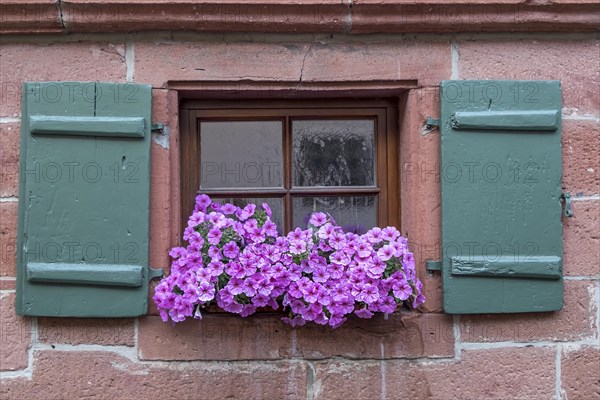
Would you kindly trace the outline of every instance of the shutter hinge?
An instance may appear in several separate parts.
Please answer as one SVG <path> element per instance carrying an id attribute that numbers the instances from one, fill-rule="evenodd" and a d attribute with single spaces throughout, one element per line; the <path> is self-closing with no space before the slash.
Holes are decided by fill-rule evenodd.
<path id="1" fill-rule="evenodd" d="M 565 204 L 564 211 L 564 216 L 567 217 L 573 217 L 573 212 L 571 206 L 571 196 L 570 192 L 566 192 L 562 194 L 561 195 L 560 199 L 564 200 Z"/>
<path id="2" fill-rule="evenodd" d="M 151 131 L 160 131 L 162 133 L 164 129 L 164 124 L 162 123 L 153 123 L 151 126 Z"/>
<path id="3" fill-rule="evenodd" d="M 426 262 L 426 269 L 428 272 L 441 271 L 442 269 L 442 262 L 440 261 L 433 261 L 429 260 L 427 261 Z"/>
<path id="4" fill-rule="evenodd" d="M 148 268 L 148 279 L 151 280 L 155 278 L 159 278 L 163 276 L 164 274 L 164 270 L 161 268 L 156 269 L 152 268 Z"/>
<path id="5" fill-rule="evenodd" d="M 440 119 L 430 118 L 432 117 L 427 117 L 425 122 L 426 126 L 427 129 L 431 129 L 435 126 L 439 126 L 440 124 Z"/>

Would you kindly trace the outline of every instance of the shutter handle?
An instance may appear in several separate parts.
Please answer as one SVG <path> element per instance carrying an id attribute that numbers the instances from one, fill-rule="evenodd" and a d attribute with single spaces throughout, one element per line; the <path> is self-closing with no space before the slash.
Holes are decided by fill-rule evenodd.
<path id="1" fill-rule="evenodd" d="M 571 206 L 571 197 L 570 192 L 566 192 L 562 194 L 561 195 L 561 199 L 565 201 L 564 216 L 567 217 L 573 217 L 573 212 Z"/>

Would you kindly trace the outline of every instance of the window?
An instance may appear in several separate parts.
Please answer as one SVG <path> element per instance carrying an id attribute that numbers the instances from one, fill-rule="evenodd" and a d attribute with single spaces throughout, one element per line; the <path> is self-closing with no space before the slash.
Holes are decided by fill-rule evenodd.
<path id="1" fill-rule="evenodd" d="M 311 213 L 315 211 L 327 211 L 347 230 L 361 233 L 376 225 L 399 225 L 399 213 L 398 142 L 394 104 L 390 101 L 373 100 L 369 101 L 250 101 L 239 102 L 215 101 L 210 102 L 194 101 L 184 102 L 182 109 L 182 220 L 186 221 L 194 206 L 194 198 L 197 193 L 206 193 L 216 200 L 242 205 L 248 202 L 260 203 L 267 202 L 273 210 L 273 219 L 283 233 L 298 226 L 304 228 Z"/>

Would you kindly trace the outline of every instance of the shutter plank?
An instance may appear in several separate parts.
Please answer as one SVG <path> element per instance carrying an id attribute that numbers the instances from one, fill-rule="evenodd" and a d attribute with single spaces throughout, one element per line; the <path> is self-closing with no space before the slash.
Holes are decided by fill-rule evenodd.
<path id="1" fill-rule="evenodd" d="M 456 112 L 451 115 L 451 125 L 454 130 L 491 130 L 546 131 L 554 131 L 558 128 L 560 117 L 558 110 L 543 110 L 539 111 L 488 111 L 466 112 Z"/>
<path id="2" fill-rule="evenodd" d="M 138 287 L 142 285 L 144 275 L 142 266 L 138 265 L 106 264 L 70 264 L 48 263 L 29 263 L 27 266 L 27 279 L 31 282 L 43 282 L 115 286 L 125 286 Z"/>
<path id="3" fill-rule="evenodd" d="M 534 278 L 557 279 L 561 279 L 560 265 L 561 259 L 555 256 L 537 257 L 533 260 L 516 261 L 510 256 L 503 256 L 496 258 L 478 256 L 468 257 L 451 257 L 452 275 L 488 276 L 493 277 L 520 278 Z"/>
<path id="4" fill-rule="evenodd" d="M 41 116 L 38 115 L 29 117 L 29 125 L 31 134 L 42 135 L 68 135 L 89 136 L 135 138 L 143 138 L 145 133 L 144 119 L 140 117 L 74 117 L 52 116 Z"/>

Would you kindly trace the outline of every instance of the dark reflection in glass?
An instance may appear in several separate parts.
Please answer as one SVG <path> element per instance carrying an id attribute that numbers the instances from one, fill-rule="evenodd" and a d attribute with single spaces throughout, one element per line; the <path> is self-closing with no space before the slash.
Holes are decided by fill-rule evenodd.
<path id="1" fill-rule="evenodd" d="M 294 120 L 292 124 L 292 133 L 293 185 L 302 187 L 345 186 L 375 186 L 375 134 L 374 121 L 370 120 Z"/>

